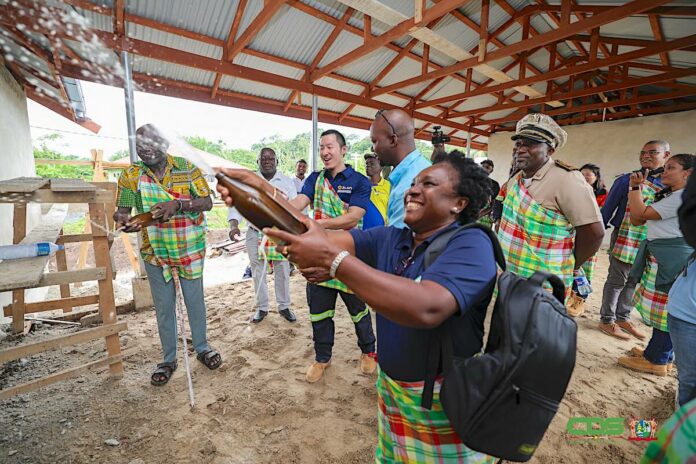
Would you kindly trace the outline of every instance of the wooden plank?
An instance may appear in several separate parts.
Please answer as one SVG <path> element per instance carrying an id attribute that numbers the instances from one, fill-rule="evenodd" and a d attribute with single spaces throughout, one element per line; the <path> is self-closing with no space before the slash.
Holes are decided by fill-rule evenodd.
<path id="1" fill-rule="evenodd" d="M 104 202 L 113 201 L 113 193 L 106 189 L 96 189 L 95 191 L 81 192 L 54 192 L 49 189 L 40 189 L 33 192 L 27 193 L 0 193 L 0 203 L 17 203 L 18 201 L 40 203 L 77 203 Z"/>
<path id="2" fill-rule="evenodd" d="M 37 287 L 41 287 L 57 285 L 65 285 L 76 282 L 95 281 L 106 278 L 106 269 L 102 267 L 96 268 L 88 268 L 79 270 L 55 272 L 46 274 L 43 275 Z M 61 295 L 64 298 L 70 298 L 69 294 L 65 296 Z"/>
<path id="3" fill-rule="evenodd" d="M 18 346 L 0 351 L 0 363 L 2 363 L 54 349 L 61 348 L 78 344 L 105 336 L 115 334 L 127 330 L 127 322 L 121 322 L 116 324 L 108 325 L 80 331 L 59 337 L 34 343 Z"/>
<path id="4" fill-rule="evenodd" d="M 97 190 L 95 186 L 80 179 L 51 179 L 50 183 L 50 187 L 51 191 L 56 192 L 78 192 L 93 191 Z"/>
<path id="5" fill-rule="evenodd" d="M 62 235 L 57 239 L 56 244 L 62 244 L 79 242 L 83 242 L 92 241 L 93 237 L 91 233 L 79 234 Z"/>
<path id="6" fill-rule="evenodd" d="M 139 351 L 138 346 L 124 351 L 118 355 L 111 356 L 76 367 L 64 370 L 55 374 L 2 390 L 0 390 L 0 399 L 4 400 L 16 395 L 26 393 L 60 381 L 69 379 L 80 375 L 89 369 L 101 367 L 107 365 L 122 364 L 122 359 L 132 355 Z"/>
<path id="7" fill-rule="evenodd" d="M 95 304 L 99 303 L 99 294 L 95 295 L 92 295 L 73 297 L 66 299 L 51 300 L 25 304 L 25 313 L 29 313 L 42 312 L 52 310 L 61 309 L 65 303 L 69 303 L 73 308 L 83 306 Z M 4 314 L 6 317 L 11 315 L 12 304 L 4 307 Z"/>
<path id="8" fill-rule="evenodd" d="M 47 318 L 41 318 L 34 316 L 30 317 L 25 315 L 25 320 L 30 322 L 34 321 L 47 323 L 48 324 L 52 324 L 69 326 L 74 327 L 82 325 L 76 322 L 67 321 L 55 319 Z"/>
<path id="9" fill-rule="evenodd" d="M 18 178 L 0 181 L 0 193 L 29 193 L 33 192 L 49 183 L 48 179 L 28 177 L 20 177 Z"/>
<path id="10" fill-rule="evenodd" d="M 24 322 L 25 306 L 24 302 L 25 294 L 23 289 L 13 289 L 12 296 L 12 332 L 16 334 L 24 333 Z M 27 213 L 26 204 L 18 204 L 14 204 L 13 215 L 13 244 L 19 244 L 26 237 Z"/>
<path id="11" fill-rule="evenodd" d="M 102 229 L 107 227 L 105 203 L 89 203 L 89 212 L 91 219 L 97 227 L 94 228 L 94 233 L 93 246 L 96 266 L 107 268 L 107 273 L 106 278 L 98 281 L 99 291 L 99 303 L 100 311 L 104 325 L 110 325 L 115 324 L 117 319 L 115 301 L 112 278 L 111 258 L 109 252 L 110 245 L 106 232 Z M 120 344 L 118 335 L 111 335 L 106 337 L 106 345 L 109 356 L 117 356 L 120 352 Z M 121 376 L 123 372 L 123 367 L 122 363 L 116 363 L 109 366 L 111 374 L 117 376 Z"/>
<path id="12" fill-rule="evenodd" d="M 56 253 L 56 262 L 57 268 L 59 272 L 67 272 L 67 264 L 66 253 L 64 249 L 60 250 Z M 67 282 L 60 282 L 60 292 L 61 298 L 67 298 L 71 297 L 69 281 Z M 63 306 L 63 312 L 70 312 L 73 308 L 67 304 Z M 63 229 L 61 227 L 60 235 L 64 234 L 63 233 Z M 43 281 L 46 276 L 45 273 L 41 280 Z"/>
<path id="13" fill-rule="evenodd" d="M 4 261 L 0 263 L 0 291 L 3 291 L 35 287 L 39 282 L 50 257 L 45 255 L 38 257 Z M 27 236 L 22 239 L 20 243 L 55 242 L 62 227 L 67 210 L 67 204 L 56 204 L 47 214 L 42 217 L 41 221 Z M 15 208 L 20 205 L 16 203 Z"/>

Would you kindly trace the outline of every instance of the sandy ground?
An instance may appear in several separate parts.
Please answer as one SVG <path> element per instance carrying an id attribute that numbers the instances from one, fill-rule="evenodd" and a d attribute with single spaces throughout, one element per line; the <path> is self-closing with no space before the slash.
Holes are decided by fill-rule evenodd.
<path id="1" fill-rule="evenodd" d="M 105 369 L 0 402 L 0 462 L 15 463 L 93 462 L 126 463 L 372 463 L 376 436 L 376 401 L 373 376 L 360 375 L 357 363 L 359 355 L 352 324 L 341 302 L 338 307 L 336 341 L 332 366 L 323 381 L 311 386 L 304 381 L 304 372 L 314 356 L 302 277 L 295 275 L 292 279 L 293 302 L 299 321 L 292 325 L 273 311 L 259 326 L 248 323 L 253 311 L 253 291 L 250 281 L 217 285 L 206 289 L 210 342 L 222 353 L 226 363 L 217 371 L 209 371 L 191 356 L 197 408 L 190 412 L 183 361 L 169 384 L 160 388 L 149 386 L 149 376 L 160 355 L 155 318 L 151 311 L 119 317 L 128 323 L 128 331 L 121 338 L 123 347 L 139 347 L 139 353 L 127 359 L 123 379 L 111 380 Z M 568 392 L 532 463 L 633 463 L 639 460 L 645 445 L 621 438 L 609 440 L 571 441 L 565 431 L 568 418 L 576 416 L 655 418 L 659 425 L 672 413 L 676 386 L 674 375 L 662 378 L 627 371 L 617 365 L 616 359 L 637 343 L 615 340 L 596 330 L 602 279 L 606 275 L 607 255 L 602 254 L 597 272 L 597 290 L 589 299 L 588 311 L 578 319 L 579 331 L 577 364 Z M 103 356 L 104 342 L 100 340 L 54 351 L 0 366 L 0 389 Z M 42 326 L 21 343 L 33 342 L 75 330 Z M 17 343 L 3 339 L 0 349 Z M 105 444 L 106 439 L 117 439 L 116 447 Z"/>

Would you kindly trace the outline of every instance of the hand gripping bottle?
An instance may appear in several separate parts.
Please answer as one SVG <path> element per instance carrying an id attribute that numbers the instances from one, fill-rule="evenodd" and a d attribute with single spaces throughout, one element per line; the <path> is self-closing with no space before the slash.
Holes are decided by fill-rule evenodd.
<path id="1" fill-rule="evenodd" d="M 574 271 L 573 276 L 573 291 L 579 295 L 583 299 L 587 298 L 593 290 L 582 268 L 581 268 Z"/>

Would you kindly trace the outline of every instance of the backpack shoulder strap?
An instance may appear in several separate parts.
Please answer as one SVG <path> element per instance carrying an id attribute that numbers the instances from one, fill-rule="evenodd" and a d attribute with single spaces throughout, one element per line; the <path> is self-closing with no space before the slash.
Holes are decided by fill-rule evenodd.
<path id="1" fill-rule="evenodd" d="M 441 363 L 444 371 L 450 371 L 453 361 L 453 351 L 451 337 L 447 326 L 444 322 L 439 328 L 435 329 L 436 333 L 431 339 L 428 349 L 424 387 L 421 399 L 421 406 L 426 409 L 431 409 L 435 378 Z M 477 223 L 470 223 L 448 231 L 435 238 L 428 246 L 425 252 L 424 260 L 425 268 L 429 267 L 445 249 L 451 238 L 458 232 L 465 229 L 476 228 L 483 230 L 488 236 L 492 243 L 496 262 L 501 269 L 505 271 L 506 265 L 503 253 L 496 234 L 487 226 Z"/>
<path id="2" fill-rule="evenodd" d="M 451 238 L 460 231 L 473 228 L 479 229 L 485 232 L 488 236 L 492 243 L 494 251 L 494 255 L 496 262 L 500 268 L 504 271 L 506 267 L 505 259 L 496 234 L 488 227 L 482 224 L 476 223 L 471 223 L 447 231 L 438 236 L 430 243 L 425 251 L 424 264 L 426 269 L 439 257 L 446 248 Z"/>

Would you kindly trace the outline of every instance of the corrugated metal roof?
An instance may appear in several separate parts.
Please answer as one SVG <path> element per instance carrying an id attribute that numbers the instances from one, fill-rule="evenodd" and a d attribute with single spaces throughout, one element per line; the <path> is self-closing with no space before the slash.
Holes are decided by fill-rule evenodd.
<path id="1" fill-rule="evenodd" d="M 226 40 L 231 27 L 238 4 L 238 0 L 206 0 L 204 6 L 200 0 L 125 0 L 126 12 L 149 18 L 164 23 L 172 25 L 191 31 L 207 35 L 220 40 Z M 263 4 L 262 0 L 251 0 L 248 9 L 254 4 Z"/>
<path id="2" fill-rule="evenodd" d="M 247 45 L 247 49 L 268 55 L 268 60 L 242 51 L 234 58 L 234 64 L 297 80 L 304 79 L 304 67 L 311 63 L 336 26 L 316 14 L 302 10 L 310 8 L 339 20 L 347 8 L 338 0 L 299 0 L 282 6 Z M 240 0 L 124 0 L 127 13 L 222 41 L 226 40 Z M 387 47 L 380 47 L 371 53 L 347 64 L 333 72 L 357 82 L 351 83 L 325 75 L 314 84 L 360 96 L 366 87 L 358 83 L 372 84 L 377 76 L 398 54 Z M 126 21 L 126 32 L 129 37 L 217 60 L 222 58 L 222 47 Z M 213 72 L 135 56 L 133 71 L 212 88 L 216 76 Z M 220 89 L 265 98 L 275 109 L 288 100 L 292 90 L 224 75 L 220 81 Z M 352 32 L 364 28 L 364 13 L 356 11 L 348 21 L 354 31 L 343 30 L 318 65 L 322 67 L 364 45 L 363 34 Z M 468 52 L 479 44 L 478 32 L 451 15 L 446 15 L 432 31 Z M 632 38 L 654 41 L 654 36 L 646 15 L 638 15 L 602 26 L 600 32 L 603 36 Z M 112 32 L 113 17 L 85 9 L 73 7 L 56 0 L 44 0 L 48 6 L 56 5 L 68 12 L 71 17 L 59 17 L 57 21 L 82 22 L 100 30 Z M 418 43 L 380 83 L 378 87 L 395 84 L 421 74 L 422 43 Z M 84 59 L 92 59 L 119 68 L 118 57 L 114 52 L 84 40 L 65 43 Z M 683 37 L 694 31 L 694 17 L 661 15 L 660 22 L 664 36 L 669 40 Z M 373 98 L 378 102 L 402 106 L 432 83 L 432 79 L 424 80 L 397 91 L 404 96 L 386 94 Z M 446 97 L 464 92 L 465 84 L 459 79 L 448 77 L 427 92 L 420 101 Z M 264 5 L 264 0 L 249 0 L 240 21 L 237 38 L 256 20 Z M 511 18 L 498 2 L 490 2 L 489 31 L 493 32 Z M 457 105 L 457 111 L 494 106 L 498 100 L 494 95 L 480 95 Z M 687 68 L 696 66 L 696 55 L 689 51 L 673 51 L 668 54 L 672 66 Z M 532 15 L 531 25 L 542 34 L 558 28 L 549 13 Z M 454 64 L 457 60 L 431 46 L 429 70 Z M 521 40 L 522 24 L 518 20 L 497 37 L 508 46 Z M 319 101 L 320 110 L 339 114 L 349 107 L 348 103 L 321 97 Z M 413 14 L 413 0 L 378 0 L 408 17 Z M 458 10 L 476 24 L 480 21 L 481 2 L 468 2 Z M 528 58 L 529 63 L 543 72 L 548 68 L 549 53 L 543 48 Z M 561 59 L 579 54 L 574 45 L 567 41 L 558 45 L 557 52 Z M 369 120 L 374 116 L 374 108 L 355 106 L 349 114 Z M 616 0 L 576 0 L 579 5 L 619 5 L 627 2 Z M 507 5 L 518 11 L 529 5 L 537 5 L 536 0 L 507 0 Z M 372 19 L 372 34 L 379 35 L 395 26 Z M 28 66 L 47 72 L 46 63 L 32 55 Z M 632 67 L 630 72 L 633 77 L 649 76 L 659 72 Z M 487 64 L 501 70 L 514 60 L 510 56 Z M 660 56 L 643 57 L 637 62 L 662 66 Z M 45 50 L 49 45 L 43 36 L 29 33 L 32 39 Z M 427 107 L 418 111 L 437 116 L 442 112 L 440 107 Z M 407 34 L 391 43 L 403 46 L 413 39 Z M 91 0 L 94 4 L 113 8 L 113 0 Z M 300 97 L 302 107 L 311 106 L 311 98 L 303 92 Z M 473 82 L 483 82 L 489 79 L 477 71 L 473 73 Z M 530 87 L 545 93 L 546 82 L 538 82 Z M 668 4 L 695 6 L 693 1 L 681 0 Z M 504 93 L 513 96 L 513 102 L 524 98 L 510 89 Z M 512 79 L 518 76 L 518 66 L 506 72 Z M 489 119 L 514 110 L 503 110 L 485 116 Z M 646 92 L 662 89 L 659 84 L 641 89 Z M 693 83 L 696 78 L 689 76 L 678 81 Z M 620 54 L 637 48 L 621 46 Z M 497 46 L 489 40 L 488 51 L 496 50 Z M 18 56 L 22 47 L 9 51 Z M 548 0 L 549 4 L 558 5 L 561 0 Z M 427 0 L 426 7 L 433 7 L 434 1 Z M 297 67 L 281 63 L 293 61 Z M 583 42 L 584 49 L 589 50 L 589 43 Z M 558 82 L 565 82 L 568 77 L 561 77 Z M 599 58 L 605 57 L 600 47 Z M 0 0 L 0 4 L 8 4 L 8 0 Z M 451 105 L 455 102 L 445 102 L 442 106 Z"/>

